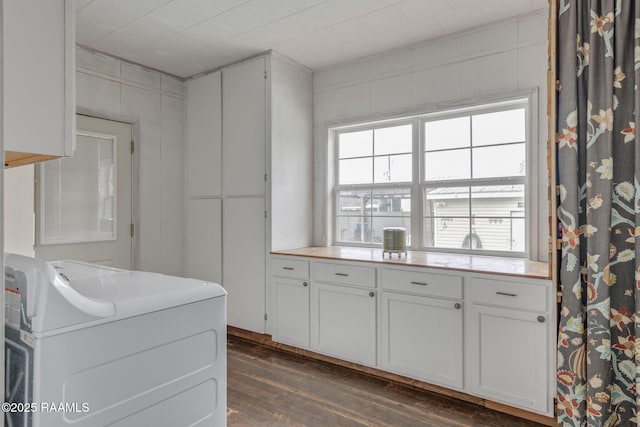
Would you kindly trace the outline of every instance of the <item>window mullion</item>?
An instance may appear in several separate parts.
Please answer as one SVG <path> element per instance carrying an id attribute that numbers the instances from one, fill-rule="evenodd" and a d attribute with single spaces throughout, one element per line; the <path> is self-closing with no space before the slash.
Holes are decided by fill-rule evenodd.
<path id="1" fill-rule="evenodd" d="M 412 179 L 413 177 L 411 192 L 412 201 L 411 206 L 412 211 L 411 214 L 411 246 L 416 249 L 424 247 L 422 227 L 423 206 L 420 182 L 422 176 L 422 164 L 421 160 L 422 152 L 422 142 L 421 121 L 417 119 L 413 121 L 412 162 L 413 170 Z"/>
<path id="2" fill-rule="evenodd" d="M 470 183 L 468 188 L 469 212 L 469 227 L 468 231 L 469 241 L 469 250 L 473 249 L 473 237 L 474 224 L 471 187 L 474 180 L 474 164 L 473 160 L 474 154 L 474 144 L 473 121 L 473 117 L 472 113 L 469 117 L 469 128 L 470 150 Z"/>

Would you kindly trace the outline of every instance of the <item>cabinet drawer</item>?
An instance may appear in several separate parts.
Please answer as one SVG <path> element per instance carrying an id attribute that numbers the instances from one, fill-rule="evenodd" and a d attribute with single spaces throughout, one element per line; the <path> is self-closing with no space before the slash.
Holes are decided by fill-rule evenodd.
<path id="1" fill-rule="evenodd" d="M 411 270 L 385 268 L 382 272 L 382 285 L 385 290 L 394 290 L 447 298 L 462 299 L 463 292 L 462 289 L 463 278 L 461 276 L 441 274 Z"/>
<path id="2" fill-rule="evenodd" d="M 272 276 L 306 279 L 309 277 L 309 262 L 307 261 L 299 260 L 291 258 L 272 258 Z"/>
<path id="3" fill-rule="evenodd" d="M 547 310 L 547 282 L 531 283 L 511 281 L 497 278 L 473 277 L 471 281 L 470 293 L 473 302 L 478 303 L 543 312 Z"/>
<path id="4" fill-rule="evenodd" d="M 370 287 L 375 287 L 375 268 L 366 266 L 356 266 L 337 263 L 324 263 L 318 262 L 313 264 L 313 279 L 316 281 L 352 285 Z"/>

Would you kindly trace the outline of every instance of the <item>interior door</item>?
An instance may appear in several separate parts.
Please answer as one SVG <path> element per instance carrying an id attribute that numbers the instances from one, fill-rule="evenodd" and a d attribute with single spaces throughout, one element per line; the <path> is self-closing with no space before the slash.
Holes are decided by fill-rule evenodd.
<path id="1" fill-rule="evenodd" d="M 72 259 L 129 269 L 132 265 L 132 200 L 131 183 L 132 155 L 131 145 L 133 128 L 130 124 L 81 115 L 77 115 L 76 149 L 73 156 L 43 163 L 36 169 L 36 236 L 35 257 L 47 260 Z"/>

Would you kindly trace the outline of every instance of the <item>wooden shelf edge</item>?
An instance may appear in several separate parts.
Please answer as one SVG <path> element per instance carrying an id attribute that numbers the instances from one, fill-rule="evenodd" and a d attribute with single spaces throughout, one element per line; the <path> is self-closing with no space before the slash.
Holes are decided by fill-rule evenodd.
<path id="1" fill-rule="evenodd" d="M 44 154 L 30 153 L 20 152 L 7 150 L 5 153 L 5 168 L 9 168 L 51 160 L 59 158 L 61 156 L 48 155 Z"/>
<path id="2" fill-rule="evenodd" d="M 361 373 L 425 391 L 434 393 L 472 403 L 494 410 L 549 426 L 554 426 L 558 424 L 554 418 L 516 408 L 460 392 L 378 369 L 339 359 L 281 343 L 274 342 L 270 335 L 257 333 L 231 326 L 227 326 L 227 334 L 244 339 L 279 350 L 300 355 L 331 364 L 354 370 Z"/>

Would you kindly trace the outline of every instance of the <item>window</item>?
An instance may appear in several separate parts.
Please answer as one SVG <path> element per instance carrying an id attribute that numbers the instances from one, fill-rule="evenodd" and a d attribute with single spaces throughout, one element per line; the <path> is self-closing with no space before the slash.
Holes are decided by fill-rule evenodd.
<path id="1" fill-rule="evenodd" d="M 41 187 L 40 198 L 41 212 L 39 245 L 115 240 L 117 227 L 116 220 L 116 204 L 117 136 L 94 133 L 77 132 L 77 146 L 74 156 L 45 162 L 40 165 Z"/>
<path id="2" fill-rule="evenodd" d="M 383 227 L 399 226 L 407 228 L 407 244 L 416 249 L 442 250 L 481 253 L 523 254 L 527 252 L 528 142 L 528 122 L 529 100 L 525 98 L 390 121 L 333 129 L 335 137 L 334 240 L 336 244 L 381 246 Z"/>
<path id="3" fill-rule="evenodd" d="M 411 193 L 413 177 L 413 142 L 414 124 L 406 123 L 400 125 L 372 127 L 362 130 L 346 130 L 337 134 L 337 185 L 335 189 L 336 199 L 336 241 L 344 243 L 375 244 L 382 244 L 382 228 L 391 226 L 411 227 Z"/>

